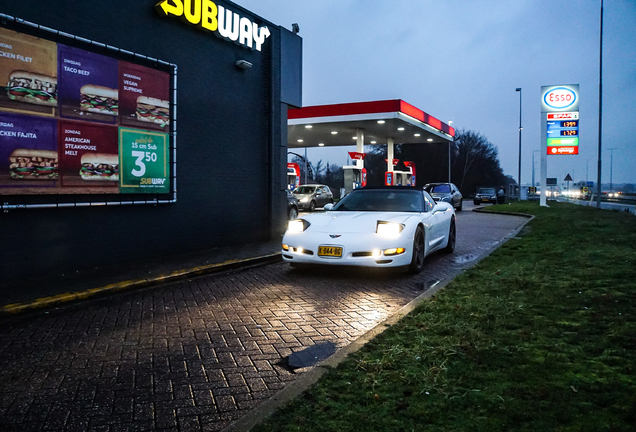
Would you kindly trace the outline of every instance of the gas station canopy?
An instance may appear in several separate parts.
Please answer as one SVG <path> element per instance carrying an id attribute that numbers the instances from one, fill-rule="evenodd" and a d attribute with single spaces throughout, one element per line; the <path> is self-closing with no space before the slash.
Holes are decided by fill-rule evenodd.
<path id="1" fill-rule="evenodd" d="M 360 136 L 367 145 L 392 143 L 401 144 L 420 144 L 430 142 L 446 143 L 453 140 L 456 132 L 453 128 L 419 109 L 401 100 L 380 101 L 314 106 L 310 106 L 297 109 L 290 109 L 288 113 L 288 148 L 333 146 L 355 146 Z"/>

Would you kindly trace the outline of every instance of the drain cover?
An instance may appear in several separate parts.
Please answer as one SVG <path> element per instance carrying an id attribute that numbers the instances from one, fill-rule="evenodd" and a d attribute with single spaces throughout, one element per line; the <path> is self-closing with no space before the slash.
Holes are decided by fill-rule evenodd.
<path id="1" fill-rule="evenodd" d="M 477 256 L 473 254 L 467 254 L 465 255 L 459 256 L 454 259 L 456 260 L 454 260 L 456 264 L 464 264 L 473 261 L 477 258 Z"/>
<path id="2" fill-rule="evenodd" d="M 335 345 L 330 342 L 324 342 L 309 347 L 301 351 L 293 353 L 287 358 L 289 367 L 295 369 L 309 367 L 314 365 L 320 361 L 330 357 L 335 351 Z"/>

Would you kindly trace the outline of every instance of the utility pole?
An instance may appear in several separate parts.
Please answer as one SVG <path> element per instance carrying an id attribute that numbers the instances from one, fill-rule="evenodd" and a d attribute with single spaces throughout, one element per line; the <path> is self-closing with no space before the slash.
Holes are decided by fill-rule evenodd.
<path id="1" fill-rule="evenodd" d="M 602 151 L 602 65 L 603 43 L 603 0 L 601 0 L 600 19 L 600 44 L 599 67 L 599 120 L 598 143 L 598 157 L 597 180 L 597 208 L 601 209 L 601 195 L 602 191 L 601 182 L 602 159 L 601 155 Z"/>

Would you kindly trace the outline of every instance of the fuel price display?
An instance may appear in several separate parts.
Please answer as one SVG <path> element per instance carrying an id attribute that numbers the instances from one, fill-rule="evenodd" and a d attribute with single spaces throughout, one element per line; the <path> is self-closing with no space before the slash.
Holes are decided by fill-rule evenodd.
<path id="1" fill-rule="evenodd" d="M 579 136 L 579 112 L 549 114 L 547 121 L 547 151 L 549 155 L 570 154 L 578 154 Z"/>

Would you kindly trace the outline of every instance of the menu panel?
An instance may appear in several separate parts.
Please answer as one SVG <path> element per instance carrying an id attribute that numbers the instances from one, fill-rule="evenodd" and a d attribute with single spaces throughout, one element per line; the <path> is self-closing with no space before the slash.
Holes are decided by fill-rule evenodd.
<path id="1" fill-rule="evenodd" d="M 119 65 L 121 117 L 122 125 L 144 128 L 151 128 L 168 132 L 169 118 L 169 74 L 142 66 L 121 61 Z"/>
<path id="2" fill-rule="evenodd" d="M 114 124 L 119 113 L 118 100 L 118 61 L 115 59 L 59 44 L 58 50 L 59 102 L 62 117 L 104 122 Z"/>
<path id="3" fill-rule="evenodd" d="M 59 170 L 56 135 L 57 121 L 53 119 L 0 112 L 0 194 L 4 195 L 13 194 L 31 194 L 56 193 L 59 177 Z"/>
<path id="4" fill-rule="evenodd" d="M 56 109 L 58 105 L 57 94 L 57 47 L 55 43 L 46 40 L 0 28 L 0 85 L 7 85 L 0 88 L 0 110 L 10 112 L 27 113 L 52 117 L 56 115 Z"/>

